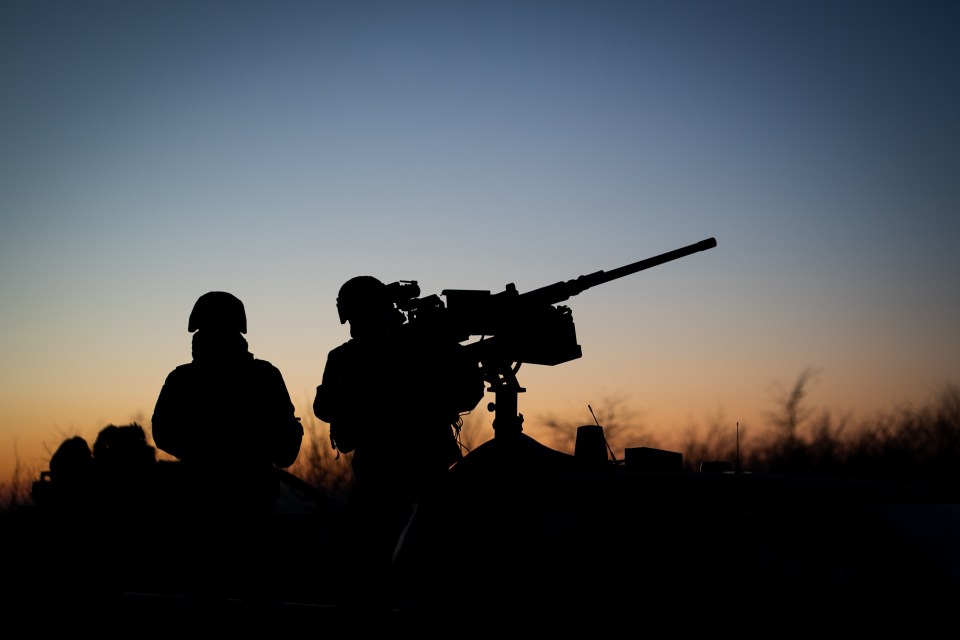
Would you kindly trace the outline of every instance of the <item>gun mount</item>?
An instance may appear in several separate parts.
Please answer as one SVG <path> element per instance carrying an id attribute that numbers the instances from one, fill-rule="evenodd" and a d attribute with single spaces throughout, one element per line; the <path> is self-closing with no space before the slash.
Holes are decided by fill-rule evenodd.
<path id="1" fill-rule="evenodd" d="M 522 293 L 511 283 L 502 291 L 448 289 L 441 292 L 445 301 L 435 294 L 419 298 L 420 291 L 416 281 L 400 281 L 388 285 L 391 297 L 407 318 L 407 324 L 425 329 L 465 345 L 483 371 L 484 378 L 496 398 L 487 408 L 497 414 L 494 423 L 495 435 L 516 434 L 522 431 L 523 416 L 518 412 L 518 394 L 523 392 L 516 375 L 522 363 L 552 366 L 580 358 L 582 354 L 577 338 L 571 310 L 560 304 L 588 289 L 717 246 L 715 238 L 708 239 L 607 271 L 599 271 Z"/>

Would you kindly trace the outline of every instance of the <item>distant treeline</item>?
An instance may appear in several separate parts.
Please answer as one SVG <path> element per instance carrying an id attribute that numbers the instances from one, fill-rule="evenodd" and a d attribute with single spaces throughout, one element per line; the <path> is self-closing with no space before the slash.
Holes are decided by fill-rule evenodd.
<path id="1" fill-rule="evenodd" d="M 779 410 L 768 414 L 764 432 L 747 438 L 741 430 L 738 448 L 736 435 L 731 436 L 729 427 L 711 427 L 707 437 L 690 437 L 685 444 L 686 459 L 691 467 L 703 460 L 738 460 L 741 468 L 757 473 L 833 477 L 924 486 L 960 494 L 960 387 L 948 383 L 926 403 L 917 407 L 905 405 L 885 413 L 857 420 L 810 407 L 806 401 L 807 385 L 817 373 L 809 368 L 799 376 L 794 386 L 781 396 Z"/>
<path id="2" fill-rule="evenodd" d="M 704 428 L 690 427 L 668 444 L 648 433 L 622 401 L 610 400 L 596 412 L 612 451 L 622 453 L 624 446 L 661 446 L 682 453 L 685 471 L 698 471 L 703 461 L 726 461 L 743 470 L 757 473 L 830 477 L 907 484 L 934 488 L 960 495 L 960 387 L 948 382 L 924 404 L 917 406 L 904 405 L 890 411 L 855 420 L 848 415 L 840 416 L 810 405 L 808 399 L 809 384 L 819 375 L 814 367 L 801 372 L 792 386 L 778 397 L 776 409 L 765 415 L 765 423 L 758 429 L 718 420 Z M 547 419 L 547 443 L 560 450 L 574 452 L 577 425 L 560 419 Z"/>
<path id="3" fill-rule="evenodd" d="M 834 477 L 925 486 L 960 495 L 960 387 L 949 383 L 925 404 L 918 407 L 906 406 L 859 421 L 808 406 L 807 397 L 809 383 L 818 374 L 813 368 L 802 372 L 792 387 L 783 393 L 776 411 L 768 413 L 766 424 L 759 431 L 717 422 L 702 430 L 688 428 L 672 448 L 682 452 L 684 469 L 695 473 L 705 461 L 726 461 L 746 471 L 756 473 Z M 304 420 L 306 435 L 298 461 L 288 471 L 335 501 L 346 500 L 354 478 L 347 458 L 340 456 L 328 443 L 326 428 L 311 417 Z M 622 455 L 624 446 L 634 446 L 639 442 L 655 446 L 655 440 L 644 432 L 621 401 L 609 401 L 597 411 L 613 456 Z M 10 480 L 0 483 L 0 512 L 33 504 L 32 489 L 44 471 L 31 470 L 18 463 Z M 575 448 L 577 423 L 548 417 L 538 437 L 547 445 L 572 454 Z M 468 416 L 461 434 L 466 452 L 493 435 L 481 432 L 480 420 Z"/>

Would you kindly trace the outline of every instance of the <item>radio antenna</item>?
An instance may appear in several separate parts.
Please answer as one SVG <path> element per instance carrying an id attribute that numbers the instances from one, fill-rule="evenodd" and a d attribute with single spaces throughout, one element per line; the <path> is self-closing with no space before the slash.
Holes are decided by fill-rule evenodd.
<path id="1" fill-rule="evenodd" d="M 594 419 L 597 426 L 601 428 L 601 433 L 603 434 L 604 442 L 606 445 L 614 464 L 618 464 L 619 462 L 616 457 L 605 436 L 605 433 L 602 426 L 599 422 L 593 410 L 591 405 L 588 404 L 588 409 Z"/>
<path id="2" fill-rule="evenodd" d="M 597 426 L 601 426 L 593 410 L 591 405 L 588 404 L 588 409 L 594 419 Z"/>

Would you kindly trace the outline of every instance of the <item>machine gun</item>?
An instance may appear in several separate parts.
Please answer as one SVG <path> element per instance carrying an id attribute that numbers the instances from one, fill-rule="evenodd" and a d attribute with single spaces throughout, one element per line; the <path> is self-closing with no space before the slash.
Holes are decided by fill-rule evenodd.
<path id="1" fill-rule="evenodd" d="M 552 366 L 579 358 L 583 354 L 577 340 L 571 309 L 559 304 L 587 289 L 717 246 L 716 239 L 711 238 L 608 271 L 599 271 L 522 293 L 511 283 L 498 293 L 482 290 L 446 289 L 441 294 L 445 300 L 434 294 L 422 298 L 416 281 L 400 281 L 387 285 L 392 300 L 406 317 L 406 324 L 463 344 L 469 354 L 479 365 L 497 400 L 487 406 L 491 412 L 499 411 L 493 425 L 496 435 L 521 432 L 523 417 L 517 411 L 517 394 L 525 391 L 519 384 L 516 374 L 522 362 Z"/>

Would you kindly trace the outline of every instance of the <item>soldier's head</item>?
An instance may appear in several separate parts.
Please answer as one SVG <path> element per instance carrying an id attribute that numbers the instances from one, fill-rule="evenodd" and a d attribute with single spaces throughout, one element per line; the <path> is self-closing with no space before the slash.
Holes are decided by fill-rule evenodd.
<path id="1" fill-rule="evenodd" d="M 229 332 L 247 333 L 247 326 L 244 305 L 239 299 L 230 293 L 219 291 L 213 291 L 202 295 L 196 302 L 190 315 L 188 323 L 188 331 Z"/>
<path id="2" fill-rule="evenodd" d="M 357 276 L 349 280 L 341 286 L 337 299 L 337 308 L 341 324 L 350 323 L 351 335 L 356 336 L 371 330 L 376 330 L 395 326 L 403 322 L 403 315 L 396 307 L 385 284 L 373 276 Z"/>

